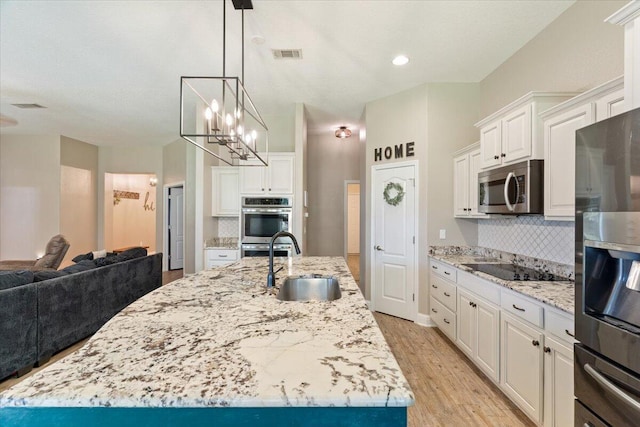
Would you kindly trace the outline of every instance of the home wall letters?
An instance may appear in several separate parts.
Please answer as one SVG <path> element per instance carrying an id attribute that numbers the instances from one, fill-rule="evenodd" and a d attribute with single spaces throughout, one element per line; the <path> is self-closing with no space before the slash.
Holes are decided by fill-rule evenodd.
<path id="1" fill-rule="evenodd" d="M 392 158 L 399 159 L 406 157 L 412 157 L 415 155 L 414 150 L 415 142 L 408 142 L 404 144 L 400 144 L 393 146 L 374 148 L 374 162 L 380 161 L 383 159 L 388 160 Z"/>

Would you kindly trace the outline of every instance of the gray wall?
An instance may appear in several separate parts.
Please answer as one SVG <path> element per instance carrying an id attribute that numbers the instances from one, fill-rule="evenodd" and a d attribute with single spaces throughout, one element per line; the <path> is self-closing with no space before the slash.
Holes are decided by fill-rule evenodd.
<path id="1" fill-rule="evenodd" d="M 577 1 L 546 28 L 481 82 L 481 103 L 480 118 L 484 118 L 523 95 L 531 91 L 583 91 L 589 89 L 623 74 L 624 35 L 622 27 L 602 21 L 626 4 L 628 1 Z"/>
<path id="2" fill-rule="evenodd" d="M 359 156 L 360 146 L 358 136 L 355 131 L 351 138 L 343 139 L 338 139 L 332 133 L 319 135 L 308 135 L 308 163 L 307 161 L 309 216 L 307 223 L 307 254 L 319 256 L 344 256 L 344 216 L 345 180 L 359 180 L 360 174 L 360 163 Z"/>

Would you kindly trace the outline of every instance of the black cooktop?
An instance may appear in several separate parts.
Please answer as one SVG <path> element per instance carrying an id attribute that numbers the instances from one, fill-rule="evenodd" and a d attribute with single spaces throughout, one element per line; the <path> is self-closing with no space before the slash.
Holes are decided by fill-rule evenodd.
<path id="1" fill-rule="evenodd" d="M 512 264 L 490 264 L 484 263 L 482 264 L 464 264 L 464 265 L 473 269 L 496 277 L 504 280 L 515 281 L 527 281 L 531 280 L 546 281 L 568 280 L 564 278 L 548 272 L 544 272 L 525 267 L 519 266 Z"/>

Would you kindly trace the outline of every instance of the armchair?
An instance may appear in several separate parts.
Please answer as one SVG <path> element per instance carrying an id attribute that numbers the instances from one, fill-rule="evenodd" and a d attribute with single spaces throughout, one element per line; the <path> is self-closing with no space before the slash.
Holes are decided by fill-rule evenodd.
<path id="1" fill-rule="evenodd" d="M 70 246 L 69 242 L 62 235 L 58 234 L 50 239 L 46 246 L 45 253 L 42 257 L 36 260 L 10 260 L 0 261 L 0 271 L 13 270 L 57 270 Z"/>

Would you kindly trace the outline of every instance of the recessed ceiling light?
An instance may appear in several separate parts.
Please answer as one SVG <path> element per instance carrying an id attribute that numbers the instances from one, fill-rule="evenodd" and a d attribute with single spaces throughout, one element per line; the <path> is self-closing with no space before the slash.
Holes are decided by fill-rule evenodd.
<path id="1" fill-rule="evenodd" d="M 393 59 L 392 63 L 397 66 L 401 66 L 406 64 L 409 62 L 409 58 L 406 56 L 402 55 L 398 55 Z"/>

